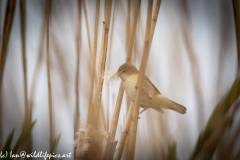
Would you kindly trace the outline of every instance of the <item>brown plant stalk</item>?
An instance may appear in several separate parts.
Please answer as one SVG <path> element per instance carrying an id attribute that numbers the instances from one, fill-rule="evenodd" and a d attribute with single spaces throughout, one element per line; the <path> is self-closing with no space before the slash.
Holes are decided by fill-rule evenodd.
<path id="1" fill-rule="evenodd" d="M 149 24 L 151 27 L 149 35 L 149 45 L 147 50 L 148 54 L 149 54 L 149 53 L 151 46 L 154 33 L 156 24 L 160 9 L 161 4 L 161 0 L 157 0 L 155 8 L 153 13 L 151 22 L 150 23 L 152 24 Z M 129 159 L 134 158 L 134 154 L 136 142 L 136 136 L 137 136 L 136 134 L 137 128 L 134 127 L 137 127 L 137 124 L 133 124 L 133 129 L 132 127 L 130 131 L 131 133 L 129 148 L 130 149 L 129 154 L 130 152 Z"/>
<path id="2" fill-rule="evenodd" d="M 116 158 L 118 160 L 121 158 L 122 153 L 128 133 L 130 128 L 130 124 L 132 123 L 132 130 L 131 130 L 133 135 L 136 135 L 138 119 L 140 104 L 142 90 L 140 89 L 142 88 L 143 76 L 145 75 L 145 71 L 149 54 L 149 50 L 150 46 L 149 41 L 150 43 L 150 32 L 151 26 L 152 12 L 152 8 L 153 2 L 154 1 L 150 0 L 148 2 L 147 16 L 146 25 L 145 36 L 144 45 L 143 54 L 139 71 L 137 86 L 136 92 L 134 105 L 131 107 L 133 107 L 133 111 L 130 109 L 128 114 L 130 118 L 132 114 L 134 119 L 128 118 L 126 124 L 124 131 L 126 133 L 122 133 L 122 134 Z M 135 148 L 134 139 L 131 139 L 130 146 L 129 157 L 130 159 L 134 159 L 134 152 Z"/>
<path id="3" fill-rule="evenodd" d="M 49 45 L 50 41 L 49 42 L 50 36 L 50 21 L 51 9 L 51 5 L 52 1 L 50 0 L 46 0 L 46 13 L 47 19 L 46 26 L 47 24 L 46 33 L 46 55 L 47 59 L 46 64 L 47 68 L 47 72 L 48 90 L 48 98 L 49 116 L 49 123 L 50 141 L 50 149 L 53 145 L 54 141 L 55 138 L 54 133 L 54 119 L 53 110 L 52 93 L 51 75 L 51 69 L 50 49 Z"/>
<path id="4" fill-rule="evenodd" d="M 93 92 L 95 77 L 96 58 L 97 50 L 98 34 L 99 18 L 100 4 L 100 0 L 96 0 L 96 8 L 95 19 L 94 34 L 93 49 L 93 53 L 91 59 L 92 60 L 91 63 L 91 78 L 90 87 L 88 103 L 88 111 L 87 122 L 88 124 L 91 120 L 89 119 L 93 116 L 91 114 L 92 112 L 92 104 L 93 96 Z"/>
<path id="5" fill-rule="evenodd" d="M 109 31 L 111 31 L 110 34 L 109 47 L 109 51 L 110 51 L 107 58 L 107 68 L 108 72 L 110 70 L 110 66 L 112 46 L 113 39 L 114 27 L 115 17 L 117 10 L 119 1 L 115 1 L 114 5 L 114 9 L 112 18 L 111 23 L 111 28 L 113 28 Z M 107 120 L 106 129 L 107 127 L 106 132 L 110 131 L 109 130 L 109 94 L 110 90 L 109 81 L 107 81 L 107 86 L 106 97 L 107 107 L 106 105 L 107 113 L 107 118 L 106 122 Z"/>
<path id="6" fill-rule="evenodd" d="M 23 69 L 24 93 L 25 111 L 24 120 L 22 128 L 22 132 L 24 133 L 29 125 L 30 125 L 31 121 L 31 110 L 29 105 L 28 94 L 28 82 L 27 78 L 28 74 L 27 69 L 27 64 L 26 47 L 26 1 L 24 0 L 20 0 L 20 14 L 21 20 L 20 25 L 21 35 L 22 53 L 22 61 Z M 30 135 L 30 139 L 27 140 L 25 147 L 27 147 L 24 149 L 28 152 L 26 153 L 31 153 L 31 147 L 32 149 L 31 142 L 31 137 Z"/>
<path id="7" fill-rule="evenodd" d="M 79 100 L 79 85 L 80 75 L 79 70 L 80 72 L 80 56 L 81 38 L 81 0 L 78 0 L 77 11 L 78 12 L 77 17 L 76 34 L 76 65 L 75 82 L 75 97 L 76 103 L 74 115 L 74 138 L 76 133 L 78 130 L 80 121 L 80 117 Z M 74 156 L 76 159 L 76 151 L 74 148 Z"/>
<path id="8" fill-rule="evenodd" d="M 140 12 L 140 10 L 141 0 L 137 0 L 136 5 L 136 7 L 134 13 L 133 21 L 131 25 L 131 29 L 129 30 L 131 30 L 129 38 L 129 42 L 127 48 L 127 55 L 126 62 L 130 63 L 131 61 L 133 46 L 136 33 L 137 27 L 137 23 L 139 18 Z"/>
<path id="9" fill-rule="evenodd" d="M 126 28 L 126 33 L 125 38 L 126 36 L 126 41 L 125 46 L 127 46 L 128 46 L 130 37 L 131 25 L 131 0 L 127 0 L 127 13 Z M 125 48 L 128 49 L 127 47 Z"/>
<path id="10" fill-rule="evenodd" d="M 20 27 L 21 31 L 21 35 L 22 53 L 22 60 L 23 70 L 24 88 L 24 94 L 25 110 L 25 114 L 23 126 L 23 130 L 24 132 L 27 126 L 28 126 L 29 118 L 28 119 L 29 113 L 28 96 L 28 89 L 27 72 L 27 65 L 26 48 L 26 4 L 25 0 L 20 0 L 20 10 L 21 22 Z"/>
<path id="11" fill-rule="evenodd" d="M 105 26 L 108 31 L 110 27 L 110 23 L 112 8 L 112 0 L 105 0 L 105 5 L 104 16 L 106 25 Z"/>
<path id="12" fill-rule="evenodd" d="M 85 0 L 82 0 L 84 12 L 86 23 L 87 32 L 88 40 L 89 49 L 91 56 L 92 54 L 92 50 L 91 41 L 90 30 L 89 25 L 88 16 L 86 8 Z"/>
<path id="13" fill-rule="evenodd" d="M 240 74 L 240 10 L 239 12 L 240 5 L 240 1 L 238 0 L 233 0 L 233 7 L 234 11 L 235 25 L 236 32 L 237 46 L 238 62 L 238 77 Z"/>
<path id="14" fill-rule="evenodd" d="M 2 120 L 3 114 L 3 105 L 2 97 L 3 77 L 6 60 L 7 56 L 7 52 L 12 26 L 14 15 L 15 10 L 16 0 L 8 0 L 7 3 L 5 16 L 3 32 L 3 37 L 1 50 L 0 59 L 0 148 L 2 147 L 3 129 L 3 118 Z"/>
<path id="15" fill-rule="evenodd" d="M 131 123 L 132 119 L 133 119 L 132 115 L 133 111 L 134 107 L 133 109 L 133 103 L 130 107 L 128 112 L 126 121 L 124 129 L 121 135 L 121 139 L 120 139 L 118 147 L 114 156 L 114 160 L 120 160 L 122 155 L 123 150 L 125 145 L 125 142 L 128 136 Z"/>
<path id="16" fill-rule="evenodd" d="M 2 11 L 2 7 L 0 7 L 0 29 L 2 32 L 2 26 L 1 28 L 2 24 L 2 13 L 1 15 Z M 1 51 L 2 41 L 2 33 L 0 31 L 0 49 Z M 0 6 L 2 6 L 2 1 L 0 1 Z"/>
<path id="17" fill-rule="evenodd" d="M 147 18 L 146 22 L 145 39 L 144 45 L 142 58 L 140 67 L 139 72 L 137 87 L 135 98 L 135 101 L 133 106 L 134 108 L 133 114 L 133 118 L 131 130 L 132 137 L 130 137 L 130 144 L 129 150 L 130 148 L 129 154 L 130 152 L 129 157 L 130 159 L 134 159 L 135 149 L 136 139 L 137 133 L 138 117 L 139 113 L 140 105 L 142 90 L 141 91 L 142 86 L 143 78 L 145 74 L 146 67 L 149 54 L 149 52 L 152 40 L 151 39 L 151 30 L 152 16 L 152 12 L 153 2 L 154 1 L 150 0 L 148 2 Z"/>
<path id="18" fill-rule="evenodd" d="M 124 88 L 123 90 L 122 82 L 119 88 L 119 90 L 116 104 L 115 108 L 112 122 L 110 130 L 108 137 L 107 143 L 104 155 L 104 159 L 112 159 L 113 157 L 117 142 L 115 139 L 116 131 L 120 113 Z M 141 0 L 138 0 L 136 4 L 136 6 L 134 14 L 134 20 L 132 24 L 131 30 L 129 38 L 129 42 L 127 49 L 127 55 L 126 62 L 130 62 L 131 58 L 132 51 L 134 39 L 136 31 L 137 22 L 139 17 Z M 128 17 L 130 17 L 129 15 Z M 129 13 L 130 15 L 130 12 Z"/>
<path id="19" fill-rule="evenodd" d="M 106 57 L 107 51 L 108 33 L 108 29 L 107 31 L 104 21 L 103 23 L 102 41 L 102 47 L 100 55 L 100 60 L 98 70 L 98 77 L 96 87 L 97 85 L 96 92 L 96 96 L 95 96 L 93 112 L 91 113 L 93 117 L 89 120 L 91 120 L 90 123 L 91 124 L 95 127 L 98 128 L 100 127 L 100 115 L 101 101 L 102 93 L 103 81 L 103 77 L 105 69 Z"/>
<path id="20" fill-rule="evenodd" d="M 94 106 L 93 111 L 94 119 L 92 123 L 96 128 L 99 128 L 100 126 L 99 115 L 100 111 L 102 94 L 103 82 L 103 76 L 105 72 L 105 67 L 107 54 L 108 42 L 109 29 L 110 25 L 111 10 L 112 4 L 112 0 L 106 0 L 105 3 L 105 18 L 106 22 L 104 23 L 103 24 L 103 29 L 102 42 L 102 46 L 100 55 L 100 59 L 98 70 L 98 77 L 96 87 L 96 94 L 94 102 Z"/>

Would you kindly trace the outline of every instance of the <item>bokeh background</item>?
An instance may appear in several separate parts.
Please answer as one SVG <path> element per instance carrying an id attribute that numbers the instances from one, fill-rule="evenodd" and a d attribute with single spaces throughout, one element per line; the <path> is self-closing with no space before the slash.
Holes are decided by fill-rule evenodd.
<path id="1" fill-rule="evenodd" d="M 146 70 L 146 74 L 160 91 L 165 96 L 187 107 L 187 112 L 184 116 L 167 109 L 163 115 L 151 109 L 141 113 L 138 126 L 135 155 L 135 159 L 161 159 L 167 154 L 168 146 L 175 143 L 177 147 L 176 154 L 177 159 L 188 159 L 193 152 L 199 135 L 204 129 L 214 109 L 218 103 L 227 93 L 233 84 L 237 76 L 238 63 L 237 44 L 233 4 L 232 0 L 162 0 L 153 38 Z M 105 2 L 100 0 L 96 62 L 93 62 L 94 38 L 94 31 L 96 15 L 96 0 L 52 0 L 49 24 L 49 46 L 53 109 L 54 131 L 56 136 L 62 134 L 55 152 L 64 153 L 74 152 L 74 118 L 76 103 L 76 84 L 77 48 L 79 44 L 79 83 L 78 87 L 79 93 L 78 97 L 79 103 L 79 128 L 85 128 L 87 124 L 92 63 L 96 63 L 96 73 L 98 70 L 102 38 Z M 32 108 L 32 120 L 37 120 L 32 132 L 32 151 L 49 151 L 49 120 L 47 63 L 46 22 L 46 0 L 26 0 L 26 60 L 28 100 Z M 16 0 L 15 9 L 8 47 L 4 70 L 2 88 L 2 115 L 3 123 L 2 146 L 14 127 L 15 132 L 13 142 L 21 135 L 25 115 L 24 78 L 22 55 L 22 50 L 20 6 L 20 1 Z M 117 71 L 118 67 L 125 62 L 130 29 L 137 0 L 113 0 L 109 31 L 109 36 L 105 70 L 104 80 L 102 92 L 102 114 L 103 125 L 102 129 L 108 132 L 110 128 L 121 80 L 117 78 L 107 80 L 109 76 Z M 148 0 L 142 0 L 132 54 L 131 62 L 139 69 L 143 52 Z M 116 136 L 119 141 L 126 120 L 129 101 L 124 93 Z M 0 0 L 0 41 L 3 45 L 4 25 L 8 0 Z M 232 124 L 225 134 L 224 140 L 230 140 L 235 131 L 239 126 L 239 111 L 236 110 Z M 239 135 L 235 143 L 233 156 L 240 152 Z M 77 41 L 77 29 L 80 29 L 80 41 Z M 80 18 L 78 13 L 79 1 L 81 3 Z M 217 149 L 213 158 L 219 159 Z M 153 9 L 157 1 L 153 1 Z M 122 159 L 127 159 L 123 154 Z M 80 19 L 80 26 L 77 25 Z"/>

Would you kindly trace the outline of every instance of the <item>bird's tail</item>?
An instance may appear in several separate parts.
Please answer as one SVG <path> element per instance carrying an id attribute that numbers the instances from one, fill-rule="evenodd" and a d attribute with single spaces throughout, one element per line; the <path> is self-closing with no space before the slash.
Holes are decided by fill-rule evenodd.
<path id="1" fill-rule="evenodd" d="M 161 95 L 158 96 L 161 98 L 158 98 L 158 106 L 153 108 L 158 111 L 164 109 L 170 109 L 175 111 L 181 114 L 185 114 L 186 112 L 186 107 L 182 106 L 182 105 L 175 102 Z"/>
<path id="2" fill-rule="evenodd" d="M 170 105 L 168 109 L 174 110 L 175 111 L 181 114 L 185 114 L 186 112 L 186 107 L 184 107 L 184 106 L 173 101 L 168 99 L 169 101 L 173 103 L 173 105 Z"/>

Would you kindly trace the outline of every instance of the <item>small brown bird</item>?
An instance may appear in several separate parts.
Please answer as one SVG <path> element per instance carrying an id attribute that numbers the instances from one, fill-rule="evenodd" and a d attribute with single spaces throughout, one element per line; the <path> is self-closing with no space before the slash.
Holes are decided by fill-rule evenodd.
<path id="1" fill-rule="evenodd" d="M 185 114 L 187 109 L 183 106 L 163 96 L 160 92 L 150 80 L 147 76 L 144 76 L 144 79 L 142 87 L 142 91 L 143 91 L 141 99 L 140 105 L 143 109 L 144 110 L 139 113 L 141 113 L 146 110 L 146 109 L 151 108 L 161 113 L 165 112 L 161 109 L 170 109 L 175 111 L 181 114 Z M 120 66 L 116 74 L 115 75 L 119 76 L 122 80 L 124 89 L 127 94 L 128 98 L 130 98 L 134 103 L 135 97 L 136 89 L 138 78 L 138 72 L 139 72 L 137 68 L 129 63 L 124 63 L 124 64 Z"/>

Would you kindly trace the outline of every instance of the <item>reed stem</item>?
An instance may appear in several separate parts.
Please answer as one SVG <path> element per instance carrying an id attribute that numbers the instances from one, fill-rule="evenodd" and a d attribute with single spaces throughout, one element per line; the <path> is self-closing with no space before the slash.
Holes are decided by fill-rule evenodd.
<path id="1" fill-rule="evenodd" d="M 80 72 L 79 74 L 80 68 L 80 56 L 81 38 L 81 0 L 78 0 L 77 11 L 77 16 L 76 37 L 76 65 L 75 82 L 75 97 L 76 103 L 74 115 L 74 138 L 76 133 L 79 127 L 80 119 L 79 95 L 79 88 Z M 75 152 L 76 152 L 74 148 L 74 156 L 76 155 Z"/>
<path id="2" fill-rule="evenodd" d="M 151 45 L 151 29 L 152 13 L 153 1 L 151 0 L 148 1 L 147 18 L 146 22 L 145 39 L 143 53 L 140 67 L 139 72 L 137 86 L 135 98 L 135 102 L 133 106 L 134 109 L 133 114 L 133 118 L 131 130 L 132 137 L 130 139 L 130 144 L 129 150 L 130 148 L 129 154 L 130 152 L 129 157 L 130 159 L 134 159 L 135 149 L 136 140 L 137 132 L 138 119 L 140 104 L 142 91 L 141 89 L 143 85 L 143 81 L 145 74 L 146 67 L 148 59 L 150 47 Z"/>
<path id="3" fill-rule="evenodd" d="M 1 50 L 0 59 L 0 148 L 2 148 L 3 136 L 3 101 L 2 97 L 3 89 L 2 91 L 3 85 L 3 78 L 5 65 L 7 56 L 7 52 L 10 36 L 13 22 L 14 14 L 15 10 L 16 0 L 8 0 L 7 3 L 5 16 L 3 32 L 3 38 Z"/>
<path id="4" fill-rule="evenodd" d="M 86 8 L 85 0 L 82 0 L 84 12 L 85 17 L 86 21 L 87 34 L 88 38 L 88 42 L 90 54 L 92 55 L 93 52 L 92 51 L 91 38 L 89 25 L 88 16 Z"/>
<path id="5" fill-rule="evenodd" d="M 237 40 L 237 46 L 238 62 L 238 76 L 240 76 L 240 9 L 239 11 L 240 5 L 240 1 L 238 0 L 233 0 L 234 17 L 235 21 L 236 38 Z"/>
<path id="6" fill-rule="evenodd" d="M 137 28 L 137 23 L 139 18 L 140 12 L 141 0 L 137 0 L 136 5 L 136 7 L 134 13 L 133 21 L 131 25 L 131 29 L 129 30 L 131 30 L 129 38 L 129 42 L 127 48 L 127 55 L 126 62 L 131 63 L 132 52 L 134 44 L 135 37 Z"/>
<path id="7" fill-rule="evenodd" d="M 49 47 L 50 39 L 50 24 L 51 6 L 52 0 L 46 0 L 46 11 L 47 21 L 46 26 L 47 24 L 46 33 L 46 49 L 47 65 L 47 72 L 48 90 L 48 98 L 49 116 L 49 123 L 50 141 L 50 149 L 53 145 L 54 141 L 55 138 L 54 133 L 54 119 L 53 110 L 52 93 L 51 75 L 51 66 L 50 49 L 50 45 Z"/>
<path id="8" fill-rule="evenodd" d="M 92 104 L 94 93 L 93 93 L 95 77 L 96 58 L 97 53 L 98 39 L 98 35 L 99 19 L 100 4 L 100 0 L 96 0 L 96 9 L 95 18 L 94 35 L 94 41 L 92 58 L 90 59 L 92 59 L 91 64 L 91 78 L 90 87 L 88 103 L 88 111 L 87 124 L 90 123 L 91 120 L 90 120 L 93 116 L 92 117 L 93 108 L 92 110 L 93 105 Z"/>
<path id="9" fill-rule="evenodd" d="M 116 131 L 120 113 L 124 88 L 123 90 L 122 82 L 119 88 L 119 90 L 116 104 L 115 108 L 112 122 L 109 135 L 108 136 L 107 144 L 106 147 L 104 155 L 104 159 L 112 159 L 113 157 L 113 156 L 117 142 L 115 139 Z M 136 26 L 139 15 L 140 10 L 140 6 L 141 0 L 138 0 L 136 5 L 134 17 L 134 20 L 130 29 L 131 33 L 130 31 L 129 42 L 130 42 L 127 48 L 128 51 L 127 54 L 126 62 L 130 62 L 131 58 L 132 51 L 135 34 Z M 130 14 L 130 13 L 131 12 L 127 13 Z M 127 16 L 130 17 L 130 15 Z"/>

